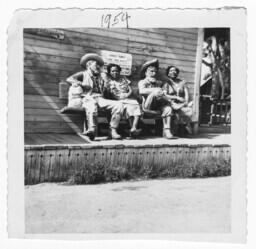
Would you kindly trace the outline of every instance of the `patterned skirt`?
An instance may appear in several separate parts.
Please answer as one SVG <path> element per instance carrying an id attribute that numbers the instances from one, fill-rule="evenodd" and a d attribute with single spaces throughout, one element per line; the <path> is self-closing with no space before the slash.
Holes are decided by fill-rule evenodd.
<path id="1" fill-rule="evenodd" d="M 124 108 L 124 112 L 123 115 L 127 118 L 129 118 L 135 116 L 140 116 L 142 115 L 141 108 L 139 104 L 136 100 L 132 99 L 130 99 L 126 98 L 128 99 L 118 100 L 123 103 Z"/>

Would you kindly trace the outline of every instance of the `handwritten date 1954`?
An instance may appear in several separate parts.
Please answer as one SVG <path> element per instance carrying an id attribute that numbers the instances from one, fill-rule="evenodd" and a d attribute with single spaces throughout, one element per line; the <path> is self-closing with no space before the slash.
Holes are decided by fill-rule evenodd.
<path id="1" fill-rule="evenodd" d="M 101 18 L 101 27 L 109 28 L 112 27 L 122 25 L 122 24 L 126 26 L 126 28 L 129 28 L 129 18 L 131 18 L 131 16 L 129 16 L 127 12 L 122 11 L 117 14 L 108 14 L 104 15 L 104 13 Z"/>

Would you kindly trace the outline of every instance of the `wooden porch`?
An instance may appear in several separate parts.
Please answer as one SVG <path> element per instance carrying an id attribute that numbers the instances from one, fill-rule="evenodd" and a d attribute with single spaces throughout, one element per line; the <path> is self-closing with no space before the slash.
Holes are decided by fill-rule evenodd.
<path id="1" fill-rule="evenodd" d="M 25 184 L 33 184 L 50 181 L 55 182 L 74 180 L 75 183 L 90 183 L 112 181 L 128 179 L 158 177 L 198 177 L 226 175 L 230 174 L 230 163 L 225 166 L 230 160 L 230 126 L 218 128 L 200 128 L 197 135 L 171 140 L 163 139 L 160 135 L 162 129 L 158 127 L 156 119 L 143 119 L 143 126 L 144 136 L 139 139 L 108 140 L 106 136 L 108 130 L 107 121 L 99 117 L 98 121 L 100 137 L 91 143 L 86 137 L 79 135 L 84 126 L 84 116 L 60 112 L 67 103 L 67 99 L 60 90 L 59 85 L 65 85 L 66 78 L 75 72 L 80 71 L 79 60 L 86 53 L 91 52 L 100 54 L 104 51 L 112 51 L 132 55 L 131 75 L 127 76 L 131 81 L 133 92 L 135 94 L 140 76 L 141 65 L 146 61 L 156 57 L 160 60 L 159 79 L 165 82 L 166 78 L 165 70 L 170 65 L 176 65 L 181 69 L 180 76 L 186 81 L 190 99 L 193 103 L 193 113 L 192 122 L 198 125 L 199 117 L 199 101 L 200 75 L 202 55 L 203 28 L 175 29 L 94 29 L 80 28 L 76 29 L 43 30 L 31 29 L 24 29 L 24 80 L 25 156 Z M 128 128 L 125 123 L 120 123 L 124 131 Z M 52 33 L 62 35 L 52 37 Z M 194 131 L 198 126 L 194 125 Z"/>
<path id="2" fill-rule="evenodd" d="M 141 137 L 137 139 L 133 139 L 125 138 L 121 140 L 108 140 L 107 136 L 101 137 L 96 137 L 94 141 L 91 142 L 86 136 L 75 134 L 65 134 L 47 133 L 49 134 L 37 133 L 25 134 L 25 148 L 33 148 L 39 146 L 43 147 L 47 145 L 47 147 L 52 146 L 67 146 L 71 145 L 94 146 L 122 145 L 124 146 L 128 145 L 132 145 L 136 142 L 136 145 L 143 145 L 145 146 L 155 144 L 155 145 L 160 144 L 179 145 L 186 144 L 190 145 L 211 144 L 230 144 L 230 133 L 223 133 L 223 129 L 220 127 L 218 131 L 216 127 L 212 128 L 206 127 L 201 127 L 197 135 L 189 135 L 184 138 L 180 138 L 171 140 L 163 139 L 165 138 L 153 136 Z M 212 131 L 207 133 L 207 130 Z M 228 128 L 224 129 L 228 131 Z"/>
<path id="3" fill-rule="evenodd" d="M 209 162 L 217 163 L 220 168 L 225 166 L 223 162 L 230 161 L 231 155 L 230 138 L 230 134 L 205 132 L 208 130 L 204 128 L 197 135 L 171 140 L 167 140 L 160 137 L 142 137 L 138 139 L 108 140 L 107 137 L 96 138 L 92 143 L 85 137 L 74 134 L 25 134 L 25 184 L 34 184 L 42 182 L 54 182 L 67 181 L 75 177 L 86 178 L 85 183 L 91 183 L 90 176 L 97 174 L 98 171 L 105 175 L 111 175 L 107 181 L 113 181 L 121 179 L 126 179 L 126 176 L 121 177 L 120 174 L 134 174 L 135 178 L 140 177 L 155 177 L 162 176 L 161 172 L 166 171 L 166 176 L 180 177 L 193 175 L 193 171 L 199 165 L 207 164 Z M 134 177 L 129 175 L 129 179 Z M 201 176 L 205 176 L 203 172 Z"/>

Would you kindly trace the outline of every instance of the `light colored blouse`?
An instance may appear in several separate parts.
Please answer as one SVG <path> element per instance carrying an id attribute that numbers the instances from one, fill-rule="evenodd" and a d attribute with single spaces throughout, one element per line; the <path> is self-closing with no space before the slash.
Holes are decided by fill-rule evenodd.
<path id="1" fill-rule="evenodd" d="M 179 79 L 179 83 L 178 84 L 173 82 L 167 83 L 164 84 L 162 88 L 166 93 L 168 95 L 173 95 L 184 98 L 185 96 L 185 90 L 187 89 L 186 86 L 186 82 L 183 80 Z"/>

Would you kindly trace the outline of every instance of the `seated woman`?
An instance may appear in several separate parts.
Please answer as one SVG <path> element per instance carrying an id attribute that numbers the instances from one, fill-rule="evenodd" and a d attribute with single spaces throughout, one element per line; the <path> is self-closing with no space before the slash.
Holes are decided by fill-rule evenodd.
<path id="1" fill-rule="evenodd" d="M 166 97 L 170 101 L 172 109 L 178 114 L 178 123 L 181 124 L 185 125 L 186 130 L 190 134 L 192 134 L 192 131 L 190 123 L 191 123 L 192 111 L 192 102 L 189 102 L 189 95 L 188 90 L 185 84 L 186 84 L 185 81 L 179 78 L 178 77 L 180 71 L 177 67 L 173 66 L 169 66 L 166 70 L 166 75 L 168 76 L 169 80 L 169 81 L 165 83 L 162 87 L 163 90 Z"/>
<path id="2" fill-rule="evenodd" d="M 118 100 L 122 102 L 124 106 L 124 114 L 129 121 L 131 126 L 130 133 L 131 136 L 134 137 L 139 135 L 142 129 L 138 129 L 138 124 L 140 117 L 142 114 L 139 103 L 134 99 L 130 99 L 131 93 L 132 95 L 132 90 L 130 84 L 131 83 L 125 76 L 121 76 L 120 74 L 121 70 L 120 66 L 116 64 L 109 64 L 107 67 L 107 74 L 105 78 L 104 89 L 104 96 L 111 99 Z"/>

